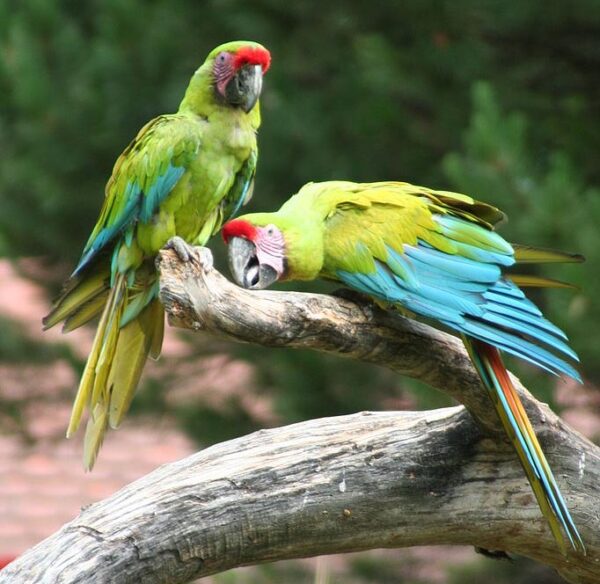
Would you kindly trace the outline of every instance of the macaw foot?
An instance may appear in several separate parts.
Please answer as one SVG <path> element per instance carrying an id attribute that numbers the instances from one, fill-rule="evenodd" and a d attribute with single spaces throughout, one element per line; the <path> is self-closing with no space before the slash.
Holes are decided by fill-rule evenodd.
<path id="1" fill-rule="evenodd" d="M 191 262 L 194 255 L 194 250 L 192 246 L 191 246 L 180 237 L 179 236 L 175 236 L 168 241 L 165 246 L 166 249 L 172 249 L 177 255 L 182 262 Z"/>
<path id="2" fill-rule="evenodd" d="M 206 247 L 194 248 L 195 257 L 194 257 L 196 261 L 203 271 L 207 273 L 213 269 L 214 261 L 213 255 L 209 248 Z"/>
<path id="3" fill-rule="evenodd" d="M 166 249 L 172 249 L 177 255 L 182 262 L 191 263 L 195 265 L 206 273 L 210 271 L 213 267 L 214 262 L 212 253 L 208 248 L 204 247 L 199 248 L 190 245 L 180 237 L 176 236 L 169 240 L 165 246 Z"/>

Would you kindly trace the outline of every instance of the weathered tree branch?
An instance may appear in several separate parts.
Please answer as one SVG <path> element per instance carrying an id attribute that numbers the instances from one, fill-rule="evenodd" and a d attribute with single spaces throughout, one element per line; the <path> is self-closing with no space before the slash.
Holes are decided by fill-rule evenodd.
<path id="1" fill-rule="evenodd" d="M 523 554 L 555 567 L 571 582 L 600 583 L 599 451 L 523 390 L 525 402 L 589 551 L 587 555 L 560 556 L 511 447 L 488 432 L 498 426 L 461 346 L 452 337 L 365 304 L 326 296 L 277 292 L 244 292 L 211 269 L 210 257 L 205 250 L 191 263 L 182 263 L 172 251 L 161 252 L 161 295 L 173 324 L 267 346 L 311 347 L 384 365 L 427 382 L 461 400 L 479 423 L 461 406 L 422 413 L 406 412 L 370 413 L 316 420 L 260 432 L 211 447 L 179 462 L 163 466 L 109 498 L 82 511 L 80 516 L 0 572 L 0 582 L 55 583 L 180 583 L 238 566 L 275 560 L 373 548 L 433 544 L 467 544 Z"/>
<path id="2" fill-rule="evenodd" d="M 503 436 L 497 417 L 460 340 L 426 325 L 380 309 L 374 304 L 359 298 L 348 300 L 340 297 L 292 292 L 264 291 L 247 291 L 231 283 L 212 267 L 212 254 L 207 248 L 195 248 L 192 262 L 183 263 L 171 249 L 161 252 L 158 262 L 161 270 L 161 299 L 166 308 L 170 325 L 209 333 L 234 341 L 258 344 L 269 347 L 309 348 L 384 366 L 404 375 L 420 380 L 451 396 L 466 407 L 486 432 Z M 533 420 L 539 424 L 557 421 L 551 411 L 532 397 L 516 377 L 511 376 Z"/>

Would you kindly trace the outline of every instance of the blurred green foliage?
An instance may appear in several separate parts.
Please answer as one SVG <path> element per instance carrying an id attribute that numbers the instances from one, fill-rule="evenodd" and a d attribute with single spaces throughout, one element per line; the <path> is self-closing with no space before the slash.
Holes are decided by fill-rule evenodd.
<path id="1" fill-rule="evenodd" d="M 511 218 L 502 233 L 514 241 L 581 252 L 589 259 L 583 266 L 551 266 L 546 273 L 578 284 L 580 293 L 535 291 L 535 299 L 568 334 L 582 358 L 582 372 L 593 381 L 600 382 L 600 277 L 600 167 L 598 160 L 600 121 L 600 4 L 597 0 L 501 2 L 497 0 L 342 1 L 196 0 L 0 0 L 0 256 L 42 255 L 64 267 L 49 286 L 55 288 L 78 256 L 99 211 L 104 186 L 116 157 L 147 119 L 176 108 L 191 74 L 214 45 L 242 37 L 262 42 L 272 50 L 273 64 L 265 82 L 258 177 L 251 210 L 275 209 L 307 180 L 346 179 L 361 181 L 398 179 L 466 193 L 501 206 Z M 282 422 L 373 407 L 411 386 L 428 406 L 445 402 L 418 385 L 372 367 L 317 354 L 230 347 L 234 354 L 257 365 L 257 385 L 271 393 Z M 203 405 L 180 413 L 182 424 L 199 439 L 214 440 L 253 429 L 253 423 L 235 403 L 228 414 L 211 415 Z M 138 410 L 167 407 L 156 386 L 136 400 Z M 5 329 L 0 344 L 0 357 L 9 359 L 20 345 Z M 549 387 L 546 376 L 520 367 L 532 387 Z"/>
<path id="2" fill-rule="evenodd" d="M 534 144 L 533 122 L 522 113 L 503 114 L 489 83 L 478 82 L 473 87 L 473 112 L 469 126 L 464 134 L 462 151 L 447 154 L 442 165 L 452 185 L 459 190 L 470 193 L 485 193 L 487 201 L 497 205 L 507 213 L 509 221 L 501 230 L 511 241 L 539 245 L 583 253 L 586 257 L 586 264 L 549 265 L 545 270 L 545 275 L 571 282 L 580 288 L 579 293 L 529 291 L 549 317 L 572 335 L 572 343 L 582 359 L 585 373 L 597 379 L 600 372 L 600 336 L 596 327 L 600 320 L 600 304 L 591 301 L 600 291 L 597 275 L 600 271 L 600 230 L 597 225 L 600 214 L 600 188 L 591 186 L 591 178 L 585 176 L 582 167 L 566 149 L 540 148 Z"/>

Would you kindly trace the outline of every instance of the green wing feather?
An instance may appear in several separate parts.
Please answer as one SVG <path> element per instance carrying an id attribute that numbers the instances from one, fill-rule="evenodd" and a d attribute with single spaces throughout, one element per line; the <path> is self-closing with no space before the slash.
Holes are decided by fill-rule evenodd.
<path id="1" fill-rule="evenodd" d="M 221 226 L 228 220 L 236 215 L 240 208 L 249 202 L 253 194 L 254 182 L 257 160 L 257 151 L 253 150 L 248 158 L 242 165 L 240 169 L 236 174 L 232 184 L 230 188 L 206 221 L 201 231 L 196 240 L 198 245 L 205 245 L 209 238 L 220 230 Z"/>
<path id="2" fill-rule="evenodd" d="M 66 283 L 60 296 L 56 299 L 52 310 L 43 320 L 44 330 L 48 329 L 65 320 L 69 321 L 96 298 L 107 292 L 110 286 L 110 273 L 107 266 L 98 263 L 91 267 L 85 277 L 77 276 L 71 277 Z M 77 326 L 69 326 L 65 323 L 64 331 L 73 330 Z M 100 312 L 101 308 L 91 314 L 90 319 Z"/>
<path id="3" fill-rule="evenodd" d="M 402 254 L 404 244 L 416 245 L 417 241 L 423 241 L 446 253 L 468 256 L 478 252 L 470 247 L 474 244 L 481 248 L 502 253 L 512 253 L 510 246 L 492 232 L 492 225 L 503 219 L 504 215 L 493 206 L 478 202 L 464 195 L 433 190 L 405 183 L 388 182 L 368 184 L 344 183 L 332 183 L 331 188 L 314 192 L 315 205 L 329 205 L 326 222 L 326 249 L 329 256 L 335 251 L 335 257 L 325 258 L 325 269 L 331 277 L 337 270 L 367 273 L 375 270 L 374 260 L 388 261 L 387 246 Z M 459 233 L 450 238 L 443 234 L 439 224 L 434 220 L 434 215 L 443 216 L 448 215 L 466 220 Z M 363 246 L 349 246 L 349 242 L 359 240 Z M 291 209 L 297 214 L 300 209 Z"/>
<path id="4" fill-rule="evenodd" d="M 240 209 L 248 203 L 252 198 L 254 186 L 254 179 L 256 171 L 258 153 L 255 149 L 241 167 L 235 178 L 232 187 L 219 206 L 221 210 L 221 224 L 236 216 Z"/>
<path id="5" fill-rule="evenodd" d="M 185 174 L 201 147 L 197 123 L 185 114 L 158 117 L 146 125 L 118 159 L 106 188 L 106 195 L 99 219 L 84 249 L 79 263 L 49 315 L 43 320 L 46 329 L 64 320 L 64 331 L 73 330 L 102 312 L 91 352 L 85 367 L 73 408 L 67 435 L 72 435 L 78 427 L 85 408 L 90 411 L 84 449 L 84 462 L 87 469 L 93 466 L 107 424 L 118 425 L 129 405 L 148 354 L 159 356 L 165 316 L 156 298 L 156 274 L 150 258 L 159 250 L 151 247 L 153 241 L 138 236 L 139 227 L 153 222 L 163 203 Z M 173 231 L 160 234 L 157 240 L 164 244 L 175 232 L 171 225 Z"/>
<path id="6" fill-rule="evenodd" d="M 105 200 L 98 220 L 83 251 L 82 257 L 73 274 L 78 274 L 91 262 L 98 253 L 117 238 L 123 236 L 131 242 L 133 234 L 130 230 L 140 222 L 149 224 L 164 198 L 170 193 L 181 178 L 201 147 L 197 123 L 187 115 L 174 114 L 155 118 L 142 128 L 136 137 L 116 161 L 112 175 L 107 184 Z M 144 251 L 156 253 L 157 249 Z"/>

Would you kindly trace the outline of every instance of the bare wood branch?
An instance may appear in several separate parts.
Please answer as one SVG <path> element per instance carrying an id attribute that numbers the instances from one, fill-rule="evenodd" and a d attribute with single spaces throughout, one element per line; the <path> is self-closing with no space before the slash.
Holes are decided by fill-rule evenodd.
<path id="1" fill-rule="evenodd" d="M 238 340 L 273 346 L 309 347 L 380 364 L 424 380 L 462 401 L 478 419 L 478 425 L 462 406 L 427 412 L 366 413 L 312 421 L 260 432 L 211 447 L 179 462 L 163 466 L 109 498 L 82 511 L 78 517 L 0 572 L 0 583 L 180 583 L 235 567 L 282 559 L 375 548 L 433 544 L 467 544 L 522 554 L 557 568 L 568 581 L 589 584 L 600 581 L 599 449 L 562 423 L 554 414 L 522 390 L 544 447 L 588 548 L 588 555 L 560 556 L 511 447 L 487 432 L 497 425 L 459 342 L 440 332 L 363 304 L 325 296 L 277 292 L 246 292 L 231 284 L 211 268 L 210 256 L 203 250 L 193 263 L 182 263 L 172 251 L 161 252 L 162 296 L 172 323 Z"/>
<path id="2" fill-rule="evenodd" d="M 350 300 L 334 296 L 289 292 L 244 290 L 229 281 L 213 268 L 212 254 L 208 248 L 189 248 L 193 262 L 182 262 L 173 250 L 162 250 L 158 262 L 161 272 L 161 299 L 166 308 L 170 325 L 205 332 L 234 341 L 258 344 L 268 347 L 309 348 L 384 366 L 404 375 L 420 380 L 449 395 L 465 406 L 488 433 L 503 435 L 496 415 L 460 340 L 426 325 L 380 309 L 372 303 L 357 297 Z M 551 411 L 532 397 L 514 375 L 513 380 L 532 419 L 540 424 L 553 416 Z"/>
<path id="3" fill-rule="evenodd" d="M 0 583 L 89 584 L 180 583 L 238 566 L 285 559 L 374 548 L 434 544 L 468 544 L 524 554 L 555 567 L 572 582 L 591 583 L 600 579 L 597 492 L 600 476 L 600 462 L 596 448 L 559 426 L 552 431 L 557 437 L 546 447 L 589 550 L 588 556 L 563 558 L 558 552 L 511 448 L 484 437 L 463 407 L 456 407 L 421 413 L 401 412 L 367 413 L 311 421 L 257 433 L 213 446 L 181 461 L 163 466 L 107 499 L 84 509 L 78 517 L 0 572 Z"/>

